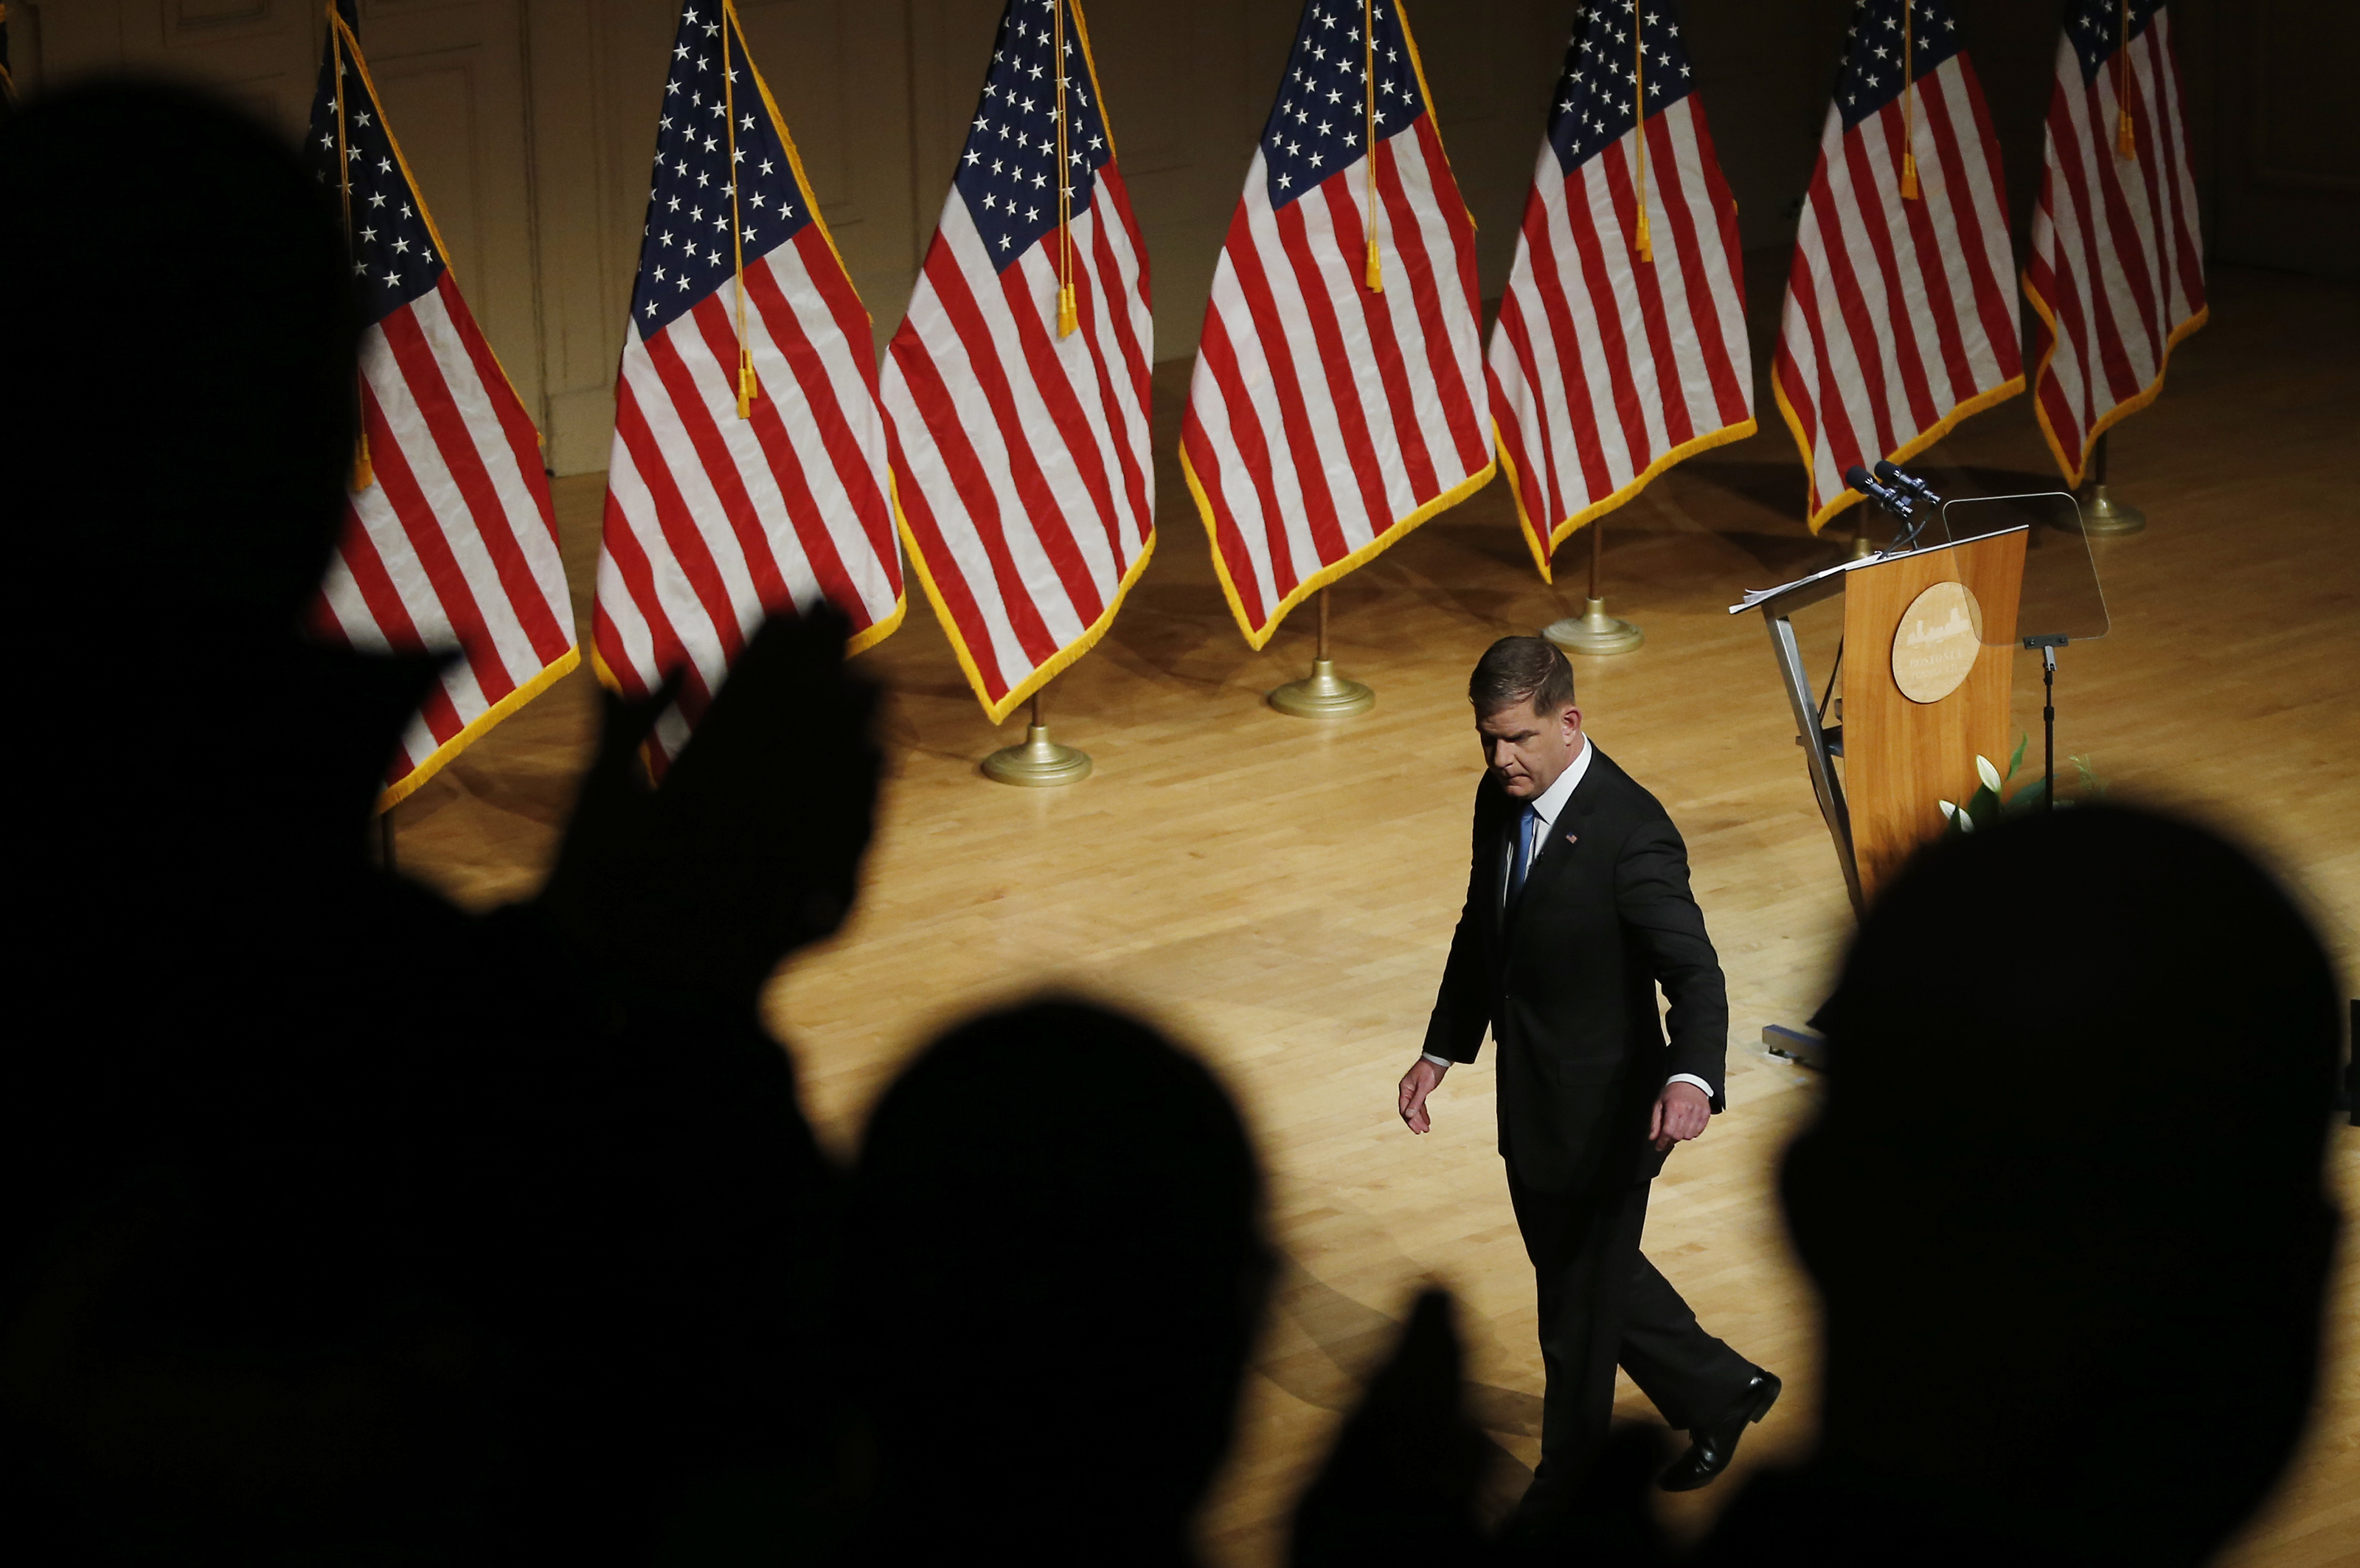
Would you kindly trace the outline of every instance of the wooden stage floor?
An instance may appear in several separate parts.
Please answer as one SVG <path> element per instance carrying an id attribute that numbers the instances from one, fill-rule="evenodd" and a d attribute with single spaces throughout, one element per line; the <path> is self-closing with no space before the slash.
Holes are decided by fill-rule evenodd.
<path id="1" fill-rule="evenodd" d="M 1244 1566 L 1279 1560 L 1287 1508 L 1424 1279 L 1458 1291 L 1480 1419 L 1516 1462 L 1535 1458 L 1540 1384 L 1533 1291 L 1496 1157 L 1489 1063 L 1451 1075 L 1429 1137 L 1412 1139 L 1393 1113 L 1393 1082 L 1415 1056 L 1464 883 L 1468 806 L 1479 763 L 1462 696 L 1465 671 L 1486 643 L 1578 609 L 1587 543 L 1569 541 L 1554 589 L 1535 575 L 1500 483 L 1430 523 L 1335 590 L 1338 663 L 1379 693 L 1373 714 L 1332 725 L 1284 718 L 1261 700 L 1309 660 L 1308 607 L 1257 655 L 1229 617 L 1172 452 L 1188 367 L 1158 371 L 1161 547 L 1104 642 L 1050 691 L 1054 731 L 1095 754 L 1096 775 L 1064 791 L 1011 790 L 979 777 L 978 760 L 1022 731 L 984 722 L 929 608 L 914 594 L 906 628 L 861 661 L 889 685 L 892 777 L 858 918 L 773 985 L 770 1017 L 800 1062 L 807 1107 L 825 1141 L 846 1152 L 894 1067 L 946 1022 L 989 1003 L 1054 986 L 1110 999 L 1155 1017 L 1206 1055 L 1235 1091 L 1264 1152 L 1284 1272 L 1250 1382 L 1235 1456 L 1203 1523 L 1211 1562 Z M 2150 513 L 2146 534 L 2101 545 L 2114 631 L 2060 659 L 2059 752 L 2086 755 L 2120 796 L 2180 805 L 2245 837 L 2307 888 L 2349 977 L 2360 972 L 2360 519 L 2348 472 L 2360 444 L 2360 295 L 2300 279 L 2223 271 L 2211 324 L 2180 348 L 2166 396 L 2114 436 L 2116 492 Z M 1742 1471 L 1807 1445 L 1814 1424 L 1816 1302 L 1788 1254 L 1772 1193 L 1776 1157 L 1815 1098 L 1811 1076 L 1760 1049 L 1761 1026 L 1810 1014 L 1852 924 L 1757 617 L 1724 614 L 1739 595 L 1837 559 L 1841 543 L 1802 530 L 1799 461 L 1765 394 L 1764 432 L 1677 468 L 1606 525 L 1609 606 L 1644 626 L 1640 652 L 1577 663 L 1582 705 L 1599 743 L 1663 798 L 1689 841 L 1699 894 L 1732 982 L 1731 1109 L 1656 1183 L 1646 1248 L 1715 1332 L 1787 1378 L 1788 1396 L 1740 1454 Z M 550 861 L 595 709 L 585 671 L 509 720 L 399 809 L 402 867 L 478 908 L 529 894 Z M 2313 1431 L 2288 1483 L 2229 1561 L 2249 1568 L 2360 1559 L 2360 1274 L 2348 1245 L 2331 1328 L 2333 1355 Z M 1969 422 L 1926 461 L 1947 494 L 2056 488 L 2027 401 L 2021 398 Z M 558 510 L 585 628 L 602 480 L 562 480 Z M 2360 1130 L 2338 1134 L 2332 1175 L 2348 1214 L 2360 1213 Z M 1693 1533 L 1739 1488 L 1728 1483 L 1666 1504 L 1676 1528 Z M 2016 712 L 2038 746 L 2038 663 L 2020 654 Z M 1797 621 L 1823 673 L 1840 610 L 1821 606 Z M 1757 364 L 1775 326 L 1775 286 L 1756 319 Z M 1022 1090 L 992 1112 L 1022 1129 Z M 1622 1413 L 1654 1419 L 1626 1382 Z"/>

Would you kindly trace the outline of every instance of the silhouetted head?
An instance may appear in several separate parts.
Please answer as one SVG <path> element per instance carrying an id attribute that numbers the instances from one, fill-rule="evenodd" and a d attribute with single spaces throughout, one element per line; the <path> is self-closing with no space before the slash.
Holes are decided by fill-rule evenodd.
<path id="1" fill-rule="evenodd" d="M 923 1554 L 916 1537 L 1010 1541 L 1029 1560 L 1153 1561 L 1175 1552 L 1229 1441 L 1243 1365 L 1268 1281 L 1256 1163 L 1231 1101 L 1203 1067 L 1141 1024 L 1086 1003 L 1052 1001 L 990 1014 L 963 1025 L 927 1049 L 890 1089 L 872 1118 L 854 1181 L 847 1259 L 846 1321 L 857 1347 L 854 1392 L 877 1423 L 885 1471 L 878 1531 L 886 1555 Z"/>
<path id="2" fill-rule="evenodd" d="M 178 87 L 108 82 L 40 99 L 0 130 L 0 476 L 8 491 L 6 532 L 23 581 L 77 586 L 53 605 L 64 635 L 140 645 L 141 634 L 199 629 L 205 635 L 285 629 L 318 583 L 334 538 L 352 444 L 355 320 L 328 200 L 279 135 L 221 104 Z"/>
<path id="3" fill-rule="evenodd" d="M 2288 895 L 2242 853 L 2206 830 L 2133 810 L 2083 807 L 2015 821 L 1928 850 L 1880 897 L 1819 1021 L 1830 1041 L 1825 1113 L 1787 1154 L 1783 1191 L 1796 1243 L 1825 1296 L 1828 1338 L 1826 1460 L 1950 1518 L 2084 1562 L 2202 1562 L 2268 1490 L 2301 1430 L 2316 1370 L 2322 1304 L 2335 1223 L 2321 1172 L 2339 1027 L 2334 977 L 2321 944 Z"/>

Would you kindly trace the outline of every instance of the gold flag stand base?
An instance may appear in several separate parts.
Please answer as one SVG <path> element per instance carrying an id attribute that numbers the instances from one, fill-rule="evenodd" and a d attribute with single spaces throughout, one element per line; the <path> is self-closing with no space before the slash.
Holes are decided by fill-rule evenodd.
<path id="1" fill-rule="evenodd" d="M 1052 787 L 1074 784 L 1090 775 L 1094 766 L 1088 753 L 1054 742 L 1043 719 L 1038 692 L 1033 696 L 1024 743 L 992 751 L 980 765 L 986 776 L 1000 783 L 1024 787 Z"/>
<path id="2" fill-rule="evenodd" d="M 2144 510 L 2114 501 L 2110 496 L 2107 482 L 2108 435 L 2100 435 L 2092 452 L 2092 478 L 2089 501 L 2079 509 L 2080 532 L 2090 537 L 2116 537 L 2139 533 L 2147 525 Z"/>
<path id="3" fill-rule="evenodd" d="M 1375 699 L 1372 690 L 1367 685 L 1338 676 L 1331 657 L 1316 658 L 1310 677 L 1280 686 L 1268 694 L 1267 702 L 1279 712 L 1300 718 L 1322 718 L 1351 717 L 1371 710 Z"/>
<path id="4" fill-rule="evenodd" d="M 1591 543 L 1589 590 L 1584 615 L 1561 619 L 1547 626 L 1542 635 L 1566 652 L 1597 655 L 1612 655 L 1629 652 L 1643 644 L 1644 635 L 1636 625 L 1606 615 L 1601 586 L 1602 568 L 1602 521 L 1590 523 Z"/>
<path id="5" fill-rule="evenodd" d="M 1607 616 L 1602 598 L 1590 598 L 1584 616 L 1565 618 L 1550 624 L 1543 633 L 1547 640 L 1568 652 L 1595 655 L 1612 655 L 1631 652 L 1644 643 L 1644 632 L 1634 624 Z"/>
<path id="6" fill-rule="evenodd" d="M 2121 536 L 2141 532 L 2147 525 L 2146 513 L 2141 510 L 2114 501 L 2110 496 L 2107 486 L 2102 483 L 2092 486 L 2090 502 L 2079 510 L 2080 532 L 2092 537 Z"/>
<path id="7" fill-rule="evenodd" d="M 1318 599 L 1318 648 L 1309 677 L 1282 685 L 1266 695 L 1270 707 L 1284 714 L 1305 718 L 1333 718 L 1353 717 L 1372 709 L 1375 695 L 1367 685 L 1338 676 L 1328 651 L 1328 609 L 1327 590 L 1321 589 Z"/>

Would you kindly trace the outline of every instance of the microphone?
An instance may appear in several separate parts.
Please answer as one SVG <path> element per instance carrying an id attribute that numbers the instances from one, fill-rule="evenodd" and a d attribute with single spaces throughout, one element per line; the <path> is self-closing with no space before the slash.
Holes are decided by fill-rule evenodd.
<path id="1" fill-rule="evenodd" d="M 1879 460 L 1874 466 L 1876 477 L 1893 488 L 1913 492 L 1929 504 L 1939 506 L 1942 499 L 1932 492 L 1924 480 L 1907 473 L 1888 461 Z"/>
<path id="2" fill-rule="evenodd" d="M 1897 489 L 1880 483 L 1863 468 L 1856 465 L 1848 469 L 1844 477 L 1848 488 L 1872 498 L 1904 523 L 1910 521 L 1913 508 L 1911 499 Z"/>

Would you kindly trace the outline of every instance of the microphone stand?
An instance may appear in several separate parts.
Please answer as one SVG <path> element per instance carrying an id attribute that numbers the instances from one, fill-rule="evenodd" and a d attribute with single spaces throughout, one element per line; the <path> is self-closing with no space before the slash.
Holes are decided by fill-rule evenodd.
<path id="1" fill-rule="evenodd" d="M 2054 780 L 2055 728 L 2054 684 L 2057 666 L 2056 649 L 2069 644 L 2070 639 L 2064 634 L 2035 634 L 2024 636 L 2022 642 L 2027 649 L 2037 649 L 2042 653 L 2044 671 L 2044 810 L 2053 810 L 2056 801 Z"/>
<path id="2" fill-rule="evenodd" d="M 1940 500 L 1917 480 L 1880 462 L 1887 481 L 1883 483 L 1857 465 L 1846 470 L 1846 487 L 1873 499 L 1903 527 L 1885 554 L 1896 554 L 1913 550 L 1924 522 L 1913 514 L 1919 500 L 1937 506 Z"/>

